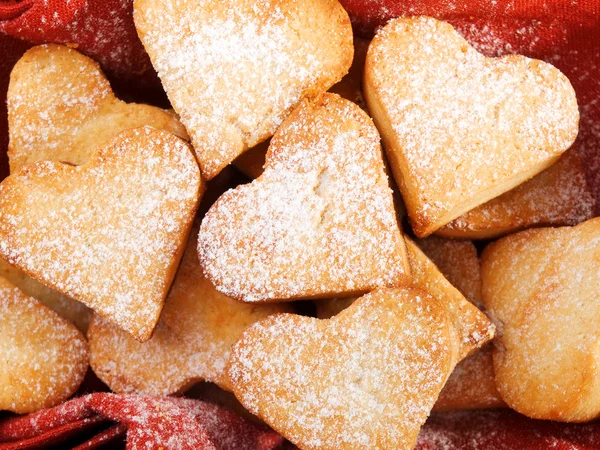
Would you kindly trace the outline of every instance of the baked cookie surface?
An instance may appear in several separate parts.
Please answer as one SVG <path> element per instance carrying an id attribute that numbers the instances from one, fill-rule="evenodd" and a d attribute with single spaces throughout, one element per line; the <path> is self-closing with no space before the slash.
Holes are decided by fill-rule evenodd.
<path id="1" fill-rule="evenodd" d="M 89 350 L 87 342 L 81 332 L 71 323 L 35 299 L 26 295 L 4 278 L 0 276 L 0 410 L 7 410 L 22 414 L 57 405 L 64 401 L 74 393 L 82 382 L 88 367 Z"/>
<path id="2" fill-rule="evenodd" d="M 137 30 L 175 110 L 188 130 L 204 176 L 211 179 L 243 152 L 271 136 L 284 119 L 302 99 L 324 92 L 346 74 L 351 64 L 353 52 L 351 24 L 346 12 L 336 0 L 269 0 L 257 2 L 252 0 L 135 0 L 134 17 Z"/>
<path id="3" fill-rule="evenodd" d="M 466 212 L 522 183 L 551 165 L 572 145 L 578 133 L 579 112 L 575 93 L 568 79 L 557 69 L 547 63 L 517 55 L 489 58 L 477 52 L 449 24 L 426 17 L 393 19 L 377 33 L 369 48 L 365 70 L 364 91 L 369 109 L 382 135 L 390 165 L 403 196 L 414 231 L 420 237 L 426 236 Z"/>
<path id="4" fill-rule="evenodd" d="M 73 49 L 62 45 L 49 44 L 35 47 L 27 51 L 12 70 L 7 98 L 10 142 L 8 153 L 11 172 L 15 172 L 23 166 L 32 162 L 52 160 L 79 165 L 86 163 L 98 149 L 110 142 L 118 133 L 128 129 L 147 126 L 166 130 L 186 139 L 187 134 L 185 129 L 172 113 L 150 105 L 126 103 L 116 98 L 108 81 L 96 62 Z"/>
<path id="5" fill-rule="evenodd" d="M 227 192 L 218 199 L 203 219 L 199 237 L 199 255 L 204 272 L 217 289 L 231 297 L 247 301 L 269 301 L 302 298 L 323 298 L 364 293 L 377 287 L 394 287 L 410 279 L 405 246 L 394 208 L 391 189 L 385 170 L 377 131 L 368 117 L 358 106 L 333 94 L 325 94 L 317 99 L 304 101 L 283 124 L 271 141 L 264 172 L 257 180 Z"/>
<path id="6" fill-rule="evenodd" d="M 84 303 L 142 341 L 149 338 L 156 323 L 179 262 L 203 188 L 199 169 L 189 146 L 168 132 L 147 128 L 124 131 L 101 150 L 85 165 L 77 166 L 47 161 L 26 166 L 0 183 L 0 255 L 35 279 L 68 296 Z"/>

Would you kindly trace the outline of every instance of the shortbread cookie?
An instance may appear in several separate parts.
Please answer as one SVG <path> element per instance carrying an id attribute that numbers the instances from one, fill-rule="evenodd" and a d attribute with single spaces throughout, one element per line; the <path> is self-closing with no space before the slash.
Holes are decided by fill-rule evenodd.
<path id="1" fill-rule="evenodd" d="M 459 333 L 461 344 L 459 355 L 461 359 L 490 340 L 494 334 L 494 328 L 492 324 L 482 312 L 472 304 L 449 282 L 435 265 L 412 240 L 406 238 L 408 255 L 414 286 L 427 291 L 447 309 L 450 317 Z M 348 307 L 354 302 L 355 298 L 324 300 L 317 302 L 317 317 L 324 319 L 335 315 Z"/>
<path id="2" fill-rule="evenodd" d="M 182 254 L 203 187 L 199 169 L 189 146 L 170 133 L 149 128 L 141 128 L 122 132 L 82 167 L 48 161 L 30 164 L 0 183 L 0 256 L 32 277 L 65 295 L 84 303 L 141 341 L 150 338 Z"/>
<path id="3" fill-rule="evenodd" d="M 425 239 L 417 239 L 416 242 L 420 248 L 449 282 L 464 295 L 466 299 L 479 308 L 483 309 L 483 303 L 481 291 L 481 284 L 480 263 L 476 248 L 472 241 L 462 240 L 452 240 L 431 236 Z"/>
<path id="4" fill-rule="evenodd" d="M 97 376 L 115 392 L 134 392 L 152 395 L 168 395 L 182 391 L 196 382 L 204 380 L 213 382 L 228 390 L 229 383 L 224 371 L 231 348 L 245 329 L 255 322 L 275 312 L 292 312 L 290 305 L 253 305 L 233 300 L 218 292 L 202 274 L 197 254 L 197 227 L 192 233 L 172 288 L 167 298 L 159 321 L 151 339 L 141 344 L 111 323 L 96 316 L 92 320 L 88 334 L 91 352 L 90 363 Z"/>
<path id="5" fill-rule="evenodd" d="M 56 405 L 64 401 L 74 393 L 82 382 L 88 366 L 88 345 L 84 337 L 76 327 L 53 311 L 33 298 L 26 295 L 7 280 L 0 276 L 0 410 L 8 410 L 21 414 Z"/>
<path id="6" fill-rule="evenodd" d="M 343 77 L 341 81 L 331 87 L 330 92 L 335 93 L 355 103 L 363 109 L 366 109 L 362 92 L 362 84 L 363 72 L 367 50 L 370 41 L 359 37 L 354 37 L 354 58 L 348 74 Z M 234 161 L 234 165 L 247 176 L 254 179 L 259 177 L 262 173 L 266 155 L 268 148 L 268 141 L 265 141 L 242 154 Z"/>
<path id="7" fill-rule="evenodd" d="M 461 344 L 459 354 L 460 360 L 493 338 L 495 329 L 487 317 L 475 306 L 466 299 L 444 276 L 435 265 L 419 248 L 412 240 L 406 238 L 411 272 L 416 286 L 429 292 L 448 310 L 449 316 L 458 332 Z"/>
<path id="8" fill-rule="evenodd" d="M 425 17 L 393 19 L 377 33 L 370 46 L 365 67 L 364 92 L 369 109 L 382 135 L 390 164 L 400 188 L 415 233 L 420 237 L 427 236 L 452 220 L 522 183 L 551 165 L 571 146 L 577 136 L 579 115 L 575 93 L 567 78 L 550 64 L 518 55 L 488 58 L 477 52 L 449 24 Z"/>
<path id="9" fill-rule="evenodd" d="M 242 336 L 233 349 L 228 371 L 236 396 L 245 407 L 302 449 L 337 450 L 362 448 L 377 449 L 412 449 L 419 432 L 457 359 L 459 339 L 445 308 L 426 292 L 412 287 L 375 291 L 362 297 L 346 310 L 328 321 L 290 314 L 274 315 L 250 327 Z"/>
<path id="10" fill-rule="evenodd" d="M 575 227 L 551 228 L 529 230 L 503 238 L 487 247 L 482 256 L 483 297 L 488 311 L 498 325 L 499 331 L 493 356 L 496 385 L 504 401 L 512 408 L 523 414 L 534 418 L 576 422 L 594 419 L 600 415 L 600 385 L 598 344 L 600 340 L 598 325 L 600 318 L 600 300 L 596 288 L 600 271 L 600 219 L 592 219 Z"/>
<path id="11" fill-rule="evenodd" d="M 83 304 L 68 297 L 42 284 L 30 277 L 23 271 L 11 265 L 5 260 L 0 257 L 0 277 L 4 277 L 11 283 L 20 289 L 25 294 L 43 303 L 73 323 L 84 333 L 87 331 L 91 314 L 91 310 Z"/>
<path id="12" fill-rule="evenodd" d="M 32 48 L 26 52 L 12 70 L 8 92 L 8 113 L 10 140 L 8 152 L 11 172 L 15 172 L 26 164 L 46 160 L 61 161 L 79 165 L 86 163 L 97 149 L 107 144 L 121 131 L 146 125 L 169 131 L 182 137 L 187 138 L 185 129 L 172 113 L 147 105 L 125 103 L 116 98 L 109 83 L 97 63 L 73 49 L 61 45 L 50 44 Z"/>
<path id="13" fill-rule="evenodd" d="M 356 105 L 333 94 L 325 94 L 314 100 L 304 100 L 279 129 L 271 141 L 264 172 L 257 180 L 227 192 L 212 206 L 202 222 L 199 240 L 199 253 L 204 272 L 217 289 L 231 297 L 245 301 L 289 300 L 299 298 L 323 298 L 359 294 L 380 287 L 393 287 L 407 282 L 409 275 L 405 246 L 394 210 L 392 194 L 384 168 L 378 133 L 368 116 Z"/>
<path id="14" fill-rule="evenodd" d="M 489 239 L 534 226 L 550 226 L 575 225 L 593 217 L 595 201 L 588 186 L 583 168 L 579 157 L 573 149 L 563 155 L 555 164 L 530 180 L 511 190 L 464 214 L 436 231 L 438 235 L 456 238 Z"/>
<path id="15" fill-rule="evenodd" d="M 174 108 L 189 132 L 204 176 L 210 179 L 243 152 L 271 136 L 289 113 L 302 99 L 324 92 L 344 76 L 351 64 L 353 52 L 351 23 L 346 13 L 337 0 L 267 0 L 259 2 L 251 0 L 236 1 L 232 0 L 134 0 L 134 18 L 137 30 Z"/>

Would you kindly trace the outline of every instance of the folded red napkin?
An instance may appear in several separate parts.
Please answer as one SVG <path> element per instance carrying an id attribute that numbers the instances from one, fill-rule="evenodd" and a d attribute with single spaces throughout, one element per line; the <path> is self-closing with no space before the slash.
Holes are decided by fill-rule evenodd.
<path id="1" fill-rule="evenodd" d="M 600 98 L 600 0 L 450 0 L 340 0 L 349 13 L 357 29 L 366 34 L 372 33 L 375 28 L 386 23 L 390 18 L 405 15 L 427 15 L 450 22 L 480 51 L 489 56 L 497 56 L 508 53 L 517 53 L 546 61 L 556 66 L 570 79 L 577 93 L 581 116 L 579 136 L 574 146 L 585 162 L 586 174 L 596 199 L 596 210 L 600 213 Z"/>
<path id="2" fill-rule="evenodd" d="M 67 440 L 75 434 L 88 430 L 104 422 L 116 422 L 113 426 L 104 429 L 77 448 L 94 449 L 125 434 L 128 450 L 159 448 L 185 450 L 269 450 L 280 448 L 284 443 L 283 438 L 265 427 L 257 425 L 220 406 L 199 400 L 171 397 L 163 398 L 105 393 L 94 393 L 68 401 L 59 406 L 21 417 L 13 417 L 0 422 L 0 450 L 8 450 L 41 448 Z"/>

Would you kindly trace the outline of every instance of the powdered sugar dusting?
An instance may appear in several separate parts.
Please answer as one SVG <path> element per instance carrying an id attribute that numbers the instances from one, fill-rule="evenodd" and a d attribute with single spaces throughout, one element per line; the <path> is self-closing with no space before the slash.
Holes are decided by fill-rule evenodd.
<path id="1" fill-rule="evenodd" d="M 204 173 L 211 178 L 242 152 L 270 136 L 304 95 L 325 91 L 347 72 L 352 56 L 352 38 L 349 20 L 340 5 L 329 1 L 285 2 L 270 1 L 240 2 L 213 0 L 199 3 L 191 0 L 161 1 L 137 0 L 135 4 L 136 26 L 173 105 L 190 133 Z"/>
<path id="2" fill-rule="evenodd" d="M 0 277 L 0 410 L 9 410 L 20 413 L 29 412 L 45 407 L 53 406 L 63 401 L 75 392 L 85 375 L 88 365 L 88 347 L 85 338 L 73 325 L 31 297 L 27 296 L 5 279 Z"/>
<path id="3" fill-rule="evenodd" d="M 52 162 L 43 162 L 28 166 L 6 180 L 0 186 L 2 202 L 0 209 L 0 252 L 5 259 L 63 294 L 83 302 L 140 339 L 148 338 L 155 324 L 178 263 L 178 258 L 198 203 L 201 189 L 200 176 L 196 162 L 188 147 L 169 133 L 144 128 L 121 133 L 110 145 L 101 150 L 91 162 L 85 166 L 73 167 Z"/>
<path id="4" fill-rule="evenodd" d="M 384 169 L 378 135 L 370 120 L 358 106 L 329 93 L 313 103 L 304 102 L 284 124 L 272 140 L 263 175 L 253 182 L 225 193 L 209 211 L 202 223 L 199 239 L 199 254 L 205 273 L 220 291 L 229 296 L 247 301 L 331 296 L 342 293 L 364 292 L 378 286 L 395 286 L 406 277 L 405 249 L 394 211 L 391 191 Z"/>
<path id="5" fill-rule="evenodd" d="M 370 72 L 368 102 L 379 104 L 379 121 L 389 123 L 390 132 L 384 136 L 396 163 L 392 165 L 398 176 L 402 175 L 410 218 L 418 223 L 433 224 L 479 198 L 485 201 L 486 192 L 506 184 L 510 180 L 561 154 L 573 143 L 577 133 L 578 113 L 575 94 L 568 80 L 549 64 L 519 56 L 508 56 L 496 59 L 486 58 L 469 46 L 465 40 L 447 24 L 428 18 L 394 19 L 376 35 L 367 59 Z"/>
<path id="6" fill-rule="evenodd" d="M 395 289 L 375 292 L 363 297 L 341 314 L 327 321 L 291 315 L 276 315 L 251 327 L 235 346 L 229 370 L 236 395 L 244 405 L 301 448 L 310 449 L 371 448 L 412 448 L 419 429 L 425 420 L 453 365 L 454 334 L 441 306 L 421 290 Z"/>
<path id="7" fill-rule="evenodd" d="M 95 373 L 116 392 L 136 392 L 154 395 L 168 395 L 181 391 L 195 381 L 204 380 L 214 382 L 227 389 L 229 384 L 224 372 L 232 347 L 243 331 L 253 323 L 273 313 L 292 311 L 287 305 L 251 305 L 233 300 L 218 292 L 203 275 L 197 256 L 197 227 L 192 231 L 187 248 L 152 338 L 146 342 L 140 343 L 108 321 L 95 317 L 88 333 L 91 352 L 91 365 Z"/>

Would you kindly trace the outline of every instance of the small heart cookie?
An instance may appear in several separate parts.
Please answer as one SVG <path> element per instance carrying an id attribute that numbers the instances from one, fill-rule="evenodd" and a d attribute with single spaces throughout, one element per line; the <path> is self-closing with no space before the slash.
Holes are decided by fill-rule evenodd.
<path id="1" fill-rule="evenodd" d="M 571 146 L 577 136 L 579 116 L 575 93 L 567 78 L 550 64 L 518 55 L 489 58 L 477 52 L 449 24 L 426 17 L 393 19 L 377 33 L 370 46 L 365 67 L 364 92 L 369 109 L 382 135 L 390 164 L 403 196 L 414 231 L 420 237 L 428 235 L 466 212 L 522 183 L 551 165 Z"/>
<path id="2" fill-rule="evenodd" d="M 377 287 L 395 287 L 410 279 L 405 246 L 395 213 L 392 195 L 385 169 L 377 131 L 368 116 L 356 105 L 333 94 L 325 94 L 314 100 L 304 100 L 279 129 L 271 141 L 264 172 L 257 180 L 227 192 L 211 207 L 202 222 L 199 238 L 199 254 L 204 273 L 217 289 L 231 297 L 245 301 L 289 300 L 299 298 L 322 298 L 365 293 Z"/>
<path id="3" fill-rule="evenodd" d="M 211 179 L 243 152 L 271 136 L 284 119 L 303 98 L 315 96 L 327 90 L 347 73 L 352 61 L 353 52 L 351 23 L 343 7 L 335 0 L 267 0 L 259 2 L 251 0 L 134 0 L 134 17 L 136 28 L 175 110 L 188 130 L 204 176 Z"/>
<path id="4" fill-rule="evenodd" d="M 90 364 L 97 376 L 115 392 L 134 392 L 162 396 L 180 392 L 196 382 L 204 380 L 213 382 L 226 389 L 230 389 L 228 380 L 224 372 L 231 349 L 243 331 L 255 322 L 277 312 L 292 312 L 290 305 L 253 305 L 233 300 L 218 292 L 203 275 L 197 255 L 197 228 L 193 228 L 187 248 L 152 338 L 141 344 L 111 323 L 96 316 L 92 320 L 88 334 L 91 354 Z"/>
<path id="5" fill-rule="evenodd" d="M 25 294 L 41 302 L 75 324 L 82 333 L 87 332 L 91 314 L 91 310 L 83 304 L 68 297 L 42 284 L 29 276 L 21 270 L 11 265 L 5 260 L 0 257 L 0 277 L 4 277 L 11 283 L 20 289 Z"/>
<path id="6" fill-rule="evenodd" d="M 128 104 L 116 98 L 107 79 L 96 62 L 73 49 L 61 45 L 49 44 L 32 48 L 25 53 L 12 69 L 7 97 L 10 138 L 8 154 L 11 172 L 15 172 L 28 163 L 47 160 L 67 162 L 77 165 L 86 163 L 96 150 L 109 142 L 120 132 L 127 129 L 148 126 L 169 131 L 183 138 L 188 138 L 185 129 L 173 114 L 152 106 L 140 104 Z"/>
<path id="7" fill-rule="evenodd" d="M 26 295 L 7 280 L 0 276 L 0 410 L 8 410 L 21 414 L 60 404 L 76 391 L 84 378 L 88 365 L 88 344 L 81 332 L 72 324 L 33 298 Z"/>
<path id="8" fill-rule="evenodd" d="M 250 327 L 242 336 L 233 349 L 228 371 L 236 396 L 245 407 L 302 449 L 412 449 L 417 436 L 457 359 L 459 340 L 444 307 L 426 292 L 415 288 L 399 288 L 375 291 L 364 296 L 343 312 L 328 321 L 290 314 L 274 315 Z"/>
<path id="9" fill-rule="evenodd" d="M 486 239 L 494 238 L 534 226 L 554 226 L 575 225 L 593 217 L 595 201 L 587 182 L 579 156 L 571 148 L 556 163 L 530 180 L 466 213 L 436 231 L 437 235 L 455 238 Z"/>
<path id="10" fill-rule="evenodd" d="M 32 277 L 65 295 L 82 302 L 143 342 L 149 338 L 156 323 L 182 254 L 203 187 L 197 164 L 189 146 L 170 133 L 145 127 L 122 132 L 82 167 L 48 161 L 29 164 L 0 183 L 0 256 Z"/>
<path id="11" fill-rule="evenodd" d="M 600 365 L 600 333 L 598 325 L 600 318 L 600 298 L 596 289 L 600 272 L 600 219 L 593 219 L 574 227 L 532 229 L 506 237 L 489 245 L 482 255 L 483 296 L 487 310 L 498 327 L 493 356 L 496 385 L 504 401 L 512 408 L 532 418 L 572 422 L 588 421 L 600 416 L 600 377 L 598 372 Z"/>

